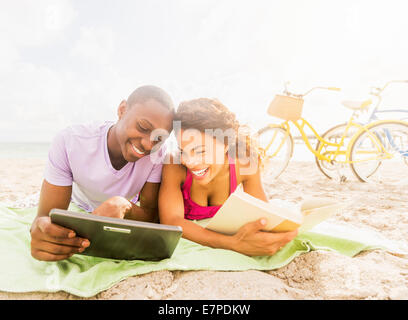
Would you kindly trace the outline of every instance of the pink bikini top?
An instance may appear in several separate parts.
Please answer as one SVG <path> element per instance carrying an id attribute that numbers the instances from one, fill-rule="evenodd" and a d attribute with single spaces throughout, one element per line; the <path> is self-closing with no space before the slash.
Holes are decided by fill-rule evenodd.
<path id="1" fill-rule="evenodd" d="M 184 202 L 184 219 L 197 220 L 204 219 L 213 217 L 217 212 L 221 206 L 201 206 L 192 201 L 190 196 L 190 192 L 192 184 L 192 174 L 187 168 L 187 172 L 185 181 L 181 188 L 183 196 Z M 229 170 L 230 182 L 230 194 L 236 190 L 237 186 L 237 182 L 234 162 L 230 160 Z"/>

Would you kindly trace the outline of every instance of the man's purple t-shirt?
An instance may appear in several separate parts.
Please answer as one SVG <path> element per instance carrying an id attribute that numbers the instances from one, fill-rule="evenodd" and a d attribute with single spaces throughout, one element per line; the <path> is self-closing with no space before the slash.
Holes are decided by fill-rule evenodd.
<path id="1" fill-rule="evenodd" d="M 44 175 L 45 180 L 51 184 L 59 186 L 72 186 L 72 201 L 86 211 L 91 212 L 103 202 L 113 196 L 122 196 L 133 202 L 137 201 L 139 193 L 146 182 L 160 183 L 164 153 L 164 148 L 160 149 L 156 152 L 141 158 L 135 162 L 129 162 L 119 170 L 113 168 L 109 156 L 107 146 L 107 132 L 114 122 L 106 122 L 102 124 L 91 124 L 71 126 L 59 132 L 52 142 Z"/>

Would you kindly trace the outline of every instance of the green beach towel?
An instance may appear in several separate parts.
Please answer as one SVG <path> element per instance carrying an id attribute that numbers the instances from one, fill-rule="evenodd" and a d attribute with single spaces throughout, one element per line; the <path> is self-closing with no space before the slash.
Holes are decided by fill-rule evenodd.
<path id="1" fill-rule="evenodd" d="M 32 222 L 36 215 L 37 207 L 20 209 L 6 207 L 0 204 L 0 291 L 15 292 L 30 292 L 34 291 L 51 292 L 64 291 L 82 297 L 91 297 L 111 287 L 120 281 L 128 277 L 161 270 L 208 270 L 231 271 L 256 270 L 272 270 L 286 265 L 296 257 L 313 250 L 332 250 L 351 257 L 362 251 L 381 248 L 392 252 L 404 254 L 395 244 L 374 234 L 330 224 L 324 222 L 310 232 L 301 233 L 291 242 L 273 256 L 251 257 L 229 250 L 208 248 L 182 238 L 171 258 L 156 262 L 136 260 L 131 261 L 113 260 L 79 255 L 75 255 L 65 261 L 53 262 L 39 261 L 31 257 L 30 246 L 31 240 L 29 230 Z M 71 205 L 69 210 L 80 211 L 77 207 Z"/>

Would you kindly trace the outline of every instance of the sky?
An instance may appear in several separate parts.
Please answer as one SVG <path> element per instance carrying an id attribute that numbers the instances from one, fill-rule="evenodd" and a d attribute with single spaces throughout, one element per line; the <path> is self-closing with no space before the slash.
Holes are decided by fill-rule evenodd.
<path id="1" fill-rule="evenodd" d="M 171 95 L 176 105 L 182 101 L 200 97 L 217 98 L 233 111 L 241 122 L 250 125 L 256 130 L 270 122 L 278 122 L 265 114 L 267 107 L 274 95 L 282 92 L 284 82 L 289 81 L 291 91 L 302 93 L 315 86 L 334 86 L 342 88 L 341 92 L 315 91 L 306 97 L 303 114 L 320 132 L 348 119 L 351 113 L 340 104 L 342 100 L 368 100 L 370 86 L 381 86 L 390 80 L 408 80 L 408 42 L 406 36 L 408 25 L 406 1 L 344 0 L 340 1 L 294 0 L 275 1 L 183 0 L 118 1 L 94 0 L 2 0 L 0 4 L 0 142 L 49 142 L 59 130 L 73 124 L 117 119 L 116 111 L 120 102 L 139 86 L 149 84 L 160 86 Z M 391 105 L 408 107 L 408 84 L 396 84 L 386 91 L 384 101 Z"/>

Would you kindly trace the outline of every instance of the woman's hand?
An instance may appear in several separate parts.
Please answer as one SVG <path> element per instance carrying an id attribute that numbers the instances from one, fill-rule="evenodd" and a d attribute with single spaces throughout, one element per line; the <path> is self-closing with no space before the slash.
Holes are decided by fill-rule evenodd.
<path id="1" fill-rule="evenodd" d="M 295 238 L 297 234 L 297 230 L 291 232 L 279 233 L 265 232 L 260 230 L 266 225 L 266 219 L 260 219 L 256 221 L 248 223 L 241 227 L 235 235 L 233 235 L 233 244 L 232 249 L 238 252 L 251 256 L 273 255 L 284 246 Z"/>
<path id="2" fill-rule="evenodd" d="M 132 206 L 131 202 L 126 199 L 126 198 L 118 196 L 115 196 L 105 201 L 92 212 L 92 214 L 100 216 L 104 216 L 108 217 L 119 218 L 123 219 L 128 213 L 132 211 Z"/>

